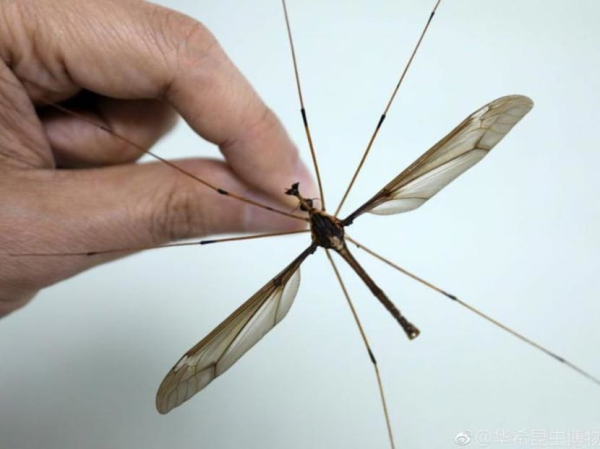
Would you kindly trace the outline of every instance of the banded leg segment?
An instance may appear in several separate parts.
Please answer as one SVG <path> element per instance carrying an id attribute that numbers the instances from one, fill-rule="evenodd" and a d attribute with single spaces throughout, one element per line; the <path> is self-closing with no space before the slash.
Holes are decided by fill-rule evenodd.
<path id="1" fill-rule="evenodd" d="M 167 248 L 193 246 L 201 246 L 218 243 L 258 239 L 263 238 L 298 234 L 311 232 L 308 230 L 300 230 L 298 231 L 291 231 L 259 234 L 246 236 L 210 239 L 188 242 L 175 243 L 153 246 L 146 246 L 123 248 L 95 251 L 64 253 L 31 253 L 9 254 L 9 256 L 16 257 L 22 257 L 26 256 L 35 257 L 82 256 L 92 256 L 116 253 L 124 253 L 158 249 Z"/>
<path id="2" fill-rule="evenodd" d="M 303 124 L 309 147 L 313 164 L 317 179 L 321 204 L 321 208 L 324 212 L 326 209 L 325 199 L 319 167 L 308 122 L 301 85 L 299 72 L 295 49 L 293 39 L 290 22 L 287 9 L 286 1 L 282 0 L 282 4 L 284 12 L 285 20 L 292 58 L 296 83 L 301 109 L 301 113 Z"/>
<path id="3" fill-rule="evenodd" d="M 488 315 L 454 295 L 449 293 L 385 258 L 377 253 L 354 240 L 346 234 L 346 239 L 361 249 L 393 268 L 441 294 L 497 327 L 503 330 L 536 349 L 551 357 L 555 360 L 565 365 L 580 375 L 600 386 L 600 378 L 594 376 L 566 359 L 509 327 Z"/>
<path id="4" fill-rule="evenodd" d="M 342 198 L 336 210 L 334 215 L 338 216 L 362 168 L 369 154 L 374 142 L 385 119 L 411 65 L 415 57 L 429 27 L 442 0 L 436 0 L 434 7 L 430 14 L 410 57 L 385 107 L 383 112 L 378 121 L 374 131 L 371 137 L 360 161 Z"/>
<path id="5" fill-rule="evenodd" d="M 379 391 L 385 418 L 391 448 L 395 449 L 395 445 L 393 435 L 390 418 L 384 391 L 383 384 L 378 366 L 378 364 L 358 315 L 339 271 L 328 249 L 326 251 L 327 256 L 331 264 L 335 274 L 354 319 L 357 326 L 375 372 L 378 384 Z"/>

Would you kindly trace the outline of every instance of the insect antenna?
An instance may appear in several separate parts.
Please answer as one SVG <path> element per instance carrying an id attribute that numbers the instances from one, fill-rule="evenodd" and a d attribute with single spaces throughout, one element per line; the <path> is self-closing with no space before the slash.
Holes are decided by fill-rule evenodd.
<path id="1" fill-rule="evenodd" d="M 379 254 L 359 243 L 346 234 L 345 238 L 359 248 L 391 267 L 413 279 L 425 286 L 438 292 L 497 327 L 505 331 L 531 346 L 551 357 L 557 361 L 567 366 L 577 373 L 593 382 L 600 387 L 600 379 L 592 375 L 578 366 L 528 338 L 493 318 L 476 308 L 465 302 L 456 296 L 451 294 L 431 283 L 423 279 L 385 258 Z"/>
<path id="2" fill-rule="evenodd" d="M 283 7 L 287 31 L 292 57 L 296 83 L 301 108 L 300 112 L 302 117 L 303 123 L 309 146 L 313 164 L 316 174 L 323 212 L 326 210 L 325 201 L 320 172 L 312 139 L 303 98 L 298 66 L 293 40 L 290 22 L 287 9 L 286 1 L 282 0 Z"/>
<path id="3" fill-rule="evenodd" d="M 218 187 L 186 170 L 175 163 L 164 158 L 138 144 L 126 137 L 113 131 L 108 125 L 97 121 L 84 115 L 59 104 L 40 98 L 39 102 L 46 106 L 83 121 L 108 133 L 115 138 L 124 142 L 139 151 L 140 153 L 145 154 L 163 163 L 176 170 L 182 174 L 205 186 L 221 195 L 226 196 L 253 206 L 261 208 L 277 214 L 304 221 L 308 221 L 305 217 L 301 217 L 272 207 Z M 0 80 L 5 83 L 20 89 L 24 87 L 4 78 Z M 35 84 L 30 81 L 25 80 L 23 81 L 35 86 Z"/>
<path id="4" fill-rule="evenodd" d="M 342 207 L 346 200 L 364 164 L 374 142 L 385 119 L 400 87 L 408 71 L 429 27 L 441 1 L 442 0 L 437 0 L 433 10 L 432 10 L 408 61 L 388 101 L 371 137 L 362 157 L 340 202 L 336 210 L 334 215 L 338 216 Z"/>
<path id="5" fill-rule="evenodd" d="M 344 295 L 360 333 L 376 375 L 380 395 L 385 418 L 390 445 L 392 449 L 395 449 L 395 445 L 391 425 L 388 409 L 377 361 L 371 348 L 365 332 L 357 313 L 341 275 L 328 249 L 326 251 L 327 256 L 331 264 Z"/>
<path id="6" fill-rule="evenodd" d="M 197 241 L 176 243 L 152 246 L 144 246 L 94 251 L 63 253 L 9 253 L 9 256 L 18 257 L 26 256 L 39 257 L 62 256 L 92 256 L 116 253 L 134 252 L 141 251 L 167 248 L 193 246 L 202 246 L 212 244 L 257 239 L 271 237 L 291 235 L 310 232 L 307 228 L 304 230 L 278 232 L 270 233 L 266 233 L 246 236 L 212 239 L 206 239 Z"/>

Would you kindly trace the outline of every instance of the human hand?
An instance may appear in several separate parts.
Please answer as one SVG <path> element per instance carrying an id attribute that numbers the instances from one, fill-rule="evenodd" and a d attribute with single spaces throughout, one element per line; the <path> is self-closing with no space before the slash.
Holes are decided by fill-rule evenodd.
<path id="1" fill-rule="evenodd" d="M 147 149 L 172 127 L 177 112 L 200 136 L 218 145 L 227 162 L 203 159 L 177 161 L 178 166 L 217 186 L 275 206 L 286 197 L 272 197 L 297 180 L 314 191 L 311 178 L 281 124 L 223 52 L 213 35 L 197 21 L 171 10 L 136 0 L 10 0 L 0 3 L 0 229 L 0 317 L 26 304 L 40 289 L 123 254 L 71 257 L 10 257 L 16 253 L 67 253 L 155 245 L 178 239 L 216 233 L 299 229 L 303 223 L 220 195 L 162 163 L 135 164 L 141 151 L 82 119 L 41 107 L 44 101 L 60 102 L 75 96 L 78 111 Z"/>

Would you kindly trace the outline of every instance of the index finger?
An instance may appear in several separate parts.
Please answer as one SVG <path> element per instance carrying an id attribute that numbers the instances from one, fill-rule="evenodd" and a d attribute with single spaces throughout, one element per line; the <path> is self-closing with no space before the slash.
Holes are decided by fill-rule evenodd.
<path id="1" fill-rule="evenodd" d="M 293 182 L 301 181 L 312 187 L 311 178 L 300 161 L 297 151 L 278 119 L 259 97 L 245 78 L 230 60 L 207 28 L 192 18 L 159 6 L 139 1 L 41 0 L 30 2 L 26 0 L 9 6 L 20 20 L 12 21 L 13 33 L 33 42 L 32 47 L 45 49 L 37 57 L 58 90 L 66 93 L 82 88 L 110 97 L 126 99 L 149 98 L 165 99 L 204 138 L 218 145 L 234 172 L 246 183 L 272 195 L 280 193 Z M 12 55 L 14 59 L 22 59 L 25 55 Z"/>

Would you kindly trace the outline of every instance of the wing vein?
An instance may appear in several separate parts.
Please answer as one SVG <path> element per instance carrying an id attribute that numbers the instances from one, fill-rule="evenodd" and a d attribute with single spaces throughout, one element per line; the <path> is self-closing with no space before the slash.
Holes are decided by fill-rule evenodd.
<path id="1" fill-rule="evenodd" d="M 391 214 L 405 212 L 418 208 L 451 182 L 486 156 L 491 150 L 529 111 L 533 107 L 533 103 L 527 96 L 511 95 L 494 100 L 473 113 L 437 143 L 417 159 L 371 198 L 346 218 L 342 223 L 349 225 L 359 216 L 366 212 L 377 214 Z M 406 201 L 412 198 L 420 201 Z M 411 189 L 419 190 L 411 193 Z"/>
<path id="2" fill-rule="evenodd" d="M 156 404 L 158 411 L 164 414 L 185 402 L 230 368 L 283 318 L 290 309 L 297 292 L 300 280 L 300 265 L 311 254 L 315 252 L 317 246 L 313 243 L 271 280 L 260 289 L 203 339 L 182 357 L 169 372 L 161 384 L 157 393 Z"/>

